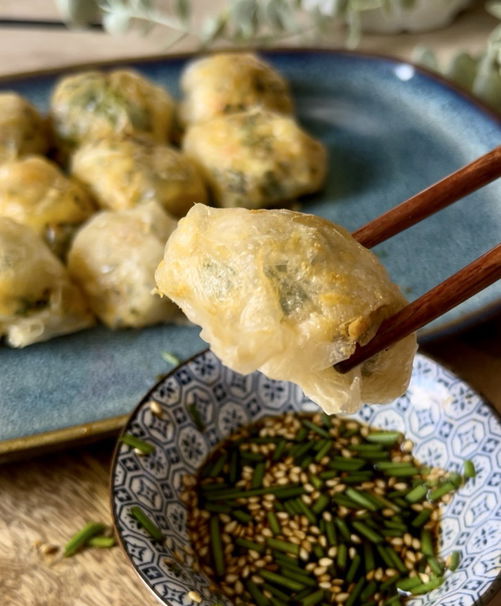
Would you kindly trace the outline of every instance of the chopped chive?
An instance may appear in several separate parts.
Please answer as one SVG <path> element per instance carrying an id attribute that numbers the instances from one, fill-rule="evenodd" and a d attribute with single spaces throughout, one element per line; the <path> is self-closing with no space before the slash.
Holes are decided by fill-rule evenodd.
<path id="1" fill-rule="evenodd" d="M 454 571 L 457 569 L 460 561 L 460 553 L 457 551 L 455 551 L 450 554 L 449 558 L 449 562 L 448 566 L 449 570 Z"/>
<path id="2" fill-rule="evenodd" d="M 289 595 L 281 591 L 281 590 L 270 584 L 265 582 L 265 583 L 261 586 L 274 596 L 278 598 L 278 599 L 288 603 L 289 599 Z"/>
<path id="3" fill-rule="evenodd" d="M 444 568 L 442 564 L 434 557 L 433 556 L 429 556 L 428 558 L 427 556 L 427 561 L 430 567 L 434 574 L 438 576 L 442 576 L 444 572 Z"/>
<path id="4" fill-rule="evenodd" d="M 279 498 L 285 499 L 299 496 L 305 493 L 304 487 L 299 484 L 290 484 L 288 485 L 281 485 L 245 490 L 231 488 L 226 490 L 218 490 L 205 495 L 205 498 L 209 500 L 228 500 L 246 498 L 253 496 L 258 496 L 268 494 L 274 494 Z"/>
<path id="5" fill-rule="evenodd" d="M 317 525 L 317 519 L 312 509 L 307 506 L 302 499 L 296 499 L 295 502 L 299 514 L 304 515 L 312 525 Z"/>
<path id="6" fill-rule="evenodd" d="M 344 569 L 346 565 L 347 561 L 347 548 L 346 544 L 342 543 L 338 546 L 337 560 L 337 564 L 339 568 Z"/>
<path id="7" fill-rule="evenodd" d="M 375 464 L 377 469 L 386 471 L 389 470 L 393 470 L 403 468 L 410 468 L 415 469 L 418 474 L 422 471 L 416 468 L 415 466 L 408 462 L 390 461 L 383 461 Z"/>
<path id="8" fill-rule="evenodd" d="M 205 503 L 204 508 L 208 511 L 212 513 L 228 513 L 232 511 L 231 507 L 227 505 L 218 503 Z"/>
<path id="9" fill-rule="evenodd" d="M 113 536 L 94 536 L 89 539 L 87 544 L 92 547 L 101 548 L 110 548 L 115 546 L 116 542 Z"/>
<path id="10" fill-rule="evenodd" d="M 471 460 L 468 460 L 464 461 L 464 477 L 470 479 L 468 478 L 472 478 L 476 477 L 476 470 L 474 464 Z"/>
<path id="11" fill-rule="evenodd" d="M 325 441 L 322 447 L 318 450 L 316 455 L 315 456 L 315 462 L 319 462 L 323 459 L 324 455 L 325 457 L 331 448 L 332 444 L 333 443 L 329 440 L 325 440 Z"/>
<path id="12" fill-rule="evenodd" d="M 411 594 L 416 595 L 427 593 L 432 590 L 440 586 L 443 582 L 443 578 L 439 577 L 433 577 L 430 581 L 422 584 L 410 589 Z"/>
<path id="13" fill-rule="evenodd" d="M 264 461 L 265 456 L 259 453 L 255 453 L 249 450 L 242 449 L 241 448 L 240 453 L 241 458 L 250 461 L 260 463 L 258 462 Z"/>
<path id="14" fill-rule="evenodd" d="M 269 581 L 270 583 L 274 583 L 292 590 L 293 591 L 300 591 L 304 589 L 304 585 L 298 582 L 268 570 L 264 569 L 259 571 L 259 575 L 264 579 Z"/>
<path id="15" fill-rule="evenodd" d="M 380 444 L 386 446 L 392 446 L 397 443 L 401 439 L 402 435 L 400 432 L 394 431 L 383 431 L 379 432 L 372 432 L 367 435 L 365 439 L 369 442 L 374 443 Z"/>
<path id="16" fill-rule="evenodd" d="M 326 494 L 321 494 L 312 506 L 311 508 L 314 514 L 318 515 L 322 513 L 327 507 L 329 505 L 330 499 Z"/>
<path id="17" fill-rule="evenodd" d="M 433 547 L 432 536 L 428 529 L 423 529 L 421 533 L 421 552 L 426 556 L 434 556 L 434 551 Z"/>
<path id="18" fill-rule="evenodd" d="M 162 540 L 164 537 L 162 531 L 158 527 L 142 509 L 138 506 L 133 506 L 130 511 L 132 515 L 143 528 L 149 533 L 151 537 L 157 540 Z"/>
<path id="19" fill-rule="evenodd" d="M 374 505 L 373 501 L 369 498 L 367 494 L 350 487 L 346 489 L 345 494 L 360 506 L 366 509 L 373 511 L 377 511 L 378 507 Z"/>
<path id="20" fill-rule="evenodd" d="M 281 574 L 286 577 L 293 579 L 307 587 L 312 587 L 316 588 L 318 586 L 316 581 L 313 577 L 309 576 L 306 571 L 299 572 L 286 567 L 281 570 Z"/>
<path id="21" fill-rule="evenodd" d="M 210 520 L 210 531 L 212 558 L 215 572 L 218 577 L 223 576 L 225 571 L 224 557 L 222 541 L 220 530 L 219 521 L 217 516 L 212 516 Z"/>
<path id="22" fill-rule="evenodd" d="M 235 538 L 235 544 L 241 547 L 245 548 L 249 550 L 253 550 L 259 553 L 263 552 L 265 548 L 265 544 L 255 542 L 241 537 Z"/>
<path id="23" fill-rule="evenodd" d="M 320 490 L 322 488 L 323 484 L 322 480 L 316 476 L 314 475 L 313 475 L 309 477 L 309 480 L 312 485 L 313 485 L 316 490 Z"/>
<path id="24" fill-rule="evenodd" d="M 306 419 L 303 419 L 302 422 L 303 426 L 323 437 L 326 438 L 331 439 L 330 432 L 325 429 Z"/>
<path id="25" fill-rule="evenodd" d="M 314 606 L 320 603 L 324 598 L 324 591 L 320 589 L 321 590 L 315 591 L 317 592 L 312 593 L 301 601 L 301 606 Z"/>
<path id="26" fill-rule="evenodd" d="M 330 520 L 325 522 L 325 529 L 327 537 L 327 540 L 330 546 L 335 546 L 337 543 L 336 528 L 335 530 L 334 521 Z"/>
<path id="27" fill-rule="evenodd" d="M 215 460 L 213 460 L 211 468 L 208 474 L 210 478 L 215 478 L 220 475 L 227 461 L 227 452 L 223 450 Z"/>
<path id="28" fill-rule="evenodd" d="M 294 555 L 298 555 L 300 549 L 299 545 L 292 543 L 283 540 L 269 537 L 267 540 L 267 544 L 273 549 L 277 549 L 286 553 L 290 553 Z"/>
<path id="29" fill-rule="evenodd" d="M 231 513 L 232 517 L 233 517 L 238 521 L 244 524 L 248 524 L 252 519 L 252 517 L 248 512 L 241 510 L 235 510 L 231 511 L 230 509 Z M 206 508 L 207 510 L 207 505 Z"/>
<path id="30" fill-rule="evenodd" d="M 104 524 L 91 522 L 87 524 L 78 532 L 72 536 L 65 546 L 64 551 L 64 556 L 69 557 L 73 555 L 81 548 L 86 545 L 91 538 L 103 532 L 106 528 Z"/>
<path id="31" fill-rule="evenodd" d="M 391 597 L 383 602 L 382 606 L 397 606 L 401 605 L 401 600 L 399 595 L 398 594 Z"/>
<path id="32" fill-rule="evenodd" d="M 161 355 L 164 360 L 165 361 L 174 366 L 176 366 L 180 364 L 181 360 L 177 356 L 170 352 L 166 351 L 163 351 Z"/>
<path id="33" fill-rule="evenodd" d="M 361 558 L 357 553 L 353 559 L 350 565 L 347 573 L 345 579 L 347 583 L 351 583 L 354 579 L 358 568 L 361 562 Z"/>
<path id="34" fill-rule="evenodd" d="M 238 479 L 240 471 L 239 466 L 239 456 L 238 452 L 235 448 L 231 453 L 230 457 L 229 466 L 229 480 L 230 484 L 235 484 Z"/>
<path id="35" fill-rule="evenodd" d="M 403 591 L 408 591 L 415 587 L 416 587 L 422 583 L 421 579 L 417 576 L 413 577 L 409 577 L 402 579 L 397 582 L 397 588 Z"/>
<path id="36" fill-rule="evenodd" d="M 273 511 L 268 511 L 267 514 L 267 518 L 269 526 L 273 533 L 273 534 L 277 535 L 281 533 L 281 527 L 278 521 L 278 519 L 276 515 Z"/>
<path id="37" fill-rule="evenodd" d="M 251 595 L 257 606 L 268 606 L 269 602 L 261 592 L 256 584 L 252 580 L 248 580 L 245 584 L 248 591 Z"/>
<path id="38" fill-rule="evenodd" d="M 416 503 L 421 500 L 425 498 L 428 491 L 427 487 L 425 485 L 419 484 L 406 495 L 405 499 L 411 503 Z"/>
<path id="39" fill-rule="evenodd" d="M 463 482 L 463 478 L 460 474 L 455 472 L 452 472 L 448 474 L 447 479 L 454 485 L 456 489 L 460 487 Z"/>
<path id="40" fill-rule="evenodd" d="M 348 527 L 346 523 L 342 518 L 336 517 L 334 520 L 336 525 L 338 528 L 341 534 L 345 540 L 350 541 L 351 539 L 351 534 Z"/>
<path id="41" fill-rule="evenodd" d="M 423 509 L 416 517 L 411 524 L 414 528 L 418 528 L 422 526 L 427 522 L 431 515 L 432 511 L 431 509 Z"/>
<path id="42" fill-rule="evenodd" d="M 394 562 L 392 567 L 396 568 L 399 572 L 403 573 L 407 573 L 407 569 L 404 563 L 400 557 L 392 547 L 388 546 L 385 548 L 389 558 Z"/>
<path id="43" fill-rule="evenodd" d="M 251 483 L 251 489 L 258 488 L 262 487 L 262 483 L 265 472 L 265 463 L 261 461 L 255 468 L 252 476 Z"/>
<path id="44" fill-rule="evenodd" d="M 313 461 L 313 457 L 309 456 L 305 457 L 300 464 L 300 467 L 303 469 L 307 469 L 309 466 Z"/>
<path id="45" fill-rule="evenodd" d="M 432 501 L 436 500 L 449 493 L 455 490 L 454 484 L 450 482 L 444 482 L 443 484 L 429 493 L 429 499 Z"/>
<path id="46" fill-rule="evenodd" d="M 278 442 L 272 456 L 272 461 L 276 462 L 280 460 L 281 457 L 284 452 L 286 446 L 286 442 L 283 438 L 282 440 Z"/>
<path id="47" fill-rule="evenodd" d="M 376 548 L 380 556 L 388 568 L 393 568 L 394 564 L 393 560 L 391 558 L 387 549 L 384 545 L 378 544 L 377 543 Z"/>
<path id="48" fill-rule="evenodd" d="M 359 596 L 363 589 L 366 582 L 365 578 L 361 577 L 357 582 L 355 586 L 350 593 L 349 597 L 346 600 L 344 604 L 346 606 L 354 606 L 357 602 Z"/>
<path id="49" fill-rule="evenodd" d="M 350 458 L 350 459 L 342 457 L 333 457 L 331 461 L 327 464 L 329 468 L 341 471 L 348 471 L 357 470 L 364 466 L 366 463 L 363 459 L 357 458 Z"/>
<path id="50" fill-rule="evenodd" d="M 302 443 L 306 439 L 308 434 L 308 430 L 306 427 L 302 426 L 297 432 L 295 437 L 295 441 L 298 442 Z"/>
<path id="51" fill-rule="evenodd" d="M 349 450 L 357 452 L 383 452 L 383 450 L 382 445 L 378 444 L 351 444 L 348 446 Z"/>
<path id="52" fill-rule="evenodd" d="M 366 541 L 364 541 L 363 546 L 364 565 L 366 573 L 367 573 L 375 569 L 375 558 L 373 550 L 372 545 Z"/>
<path id="53" fill-rule="evenodd" d="M 363 601 L 367 600 L 375 594 L 377 589 L 377 584 L 373 581 L 371 581 L 364 589 L 360 595 L 360 599 Z"/>
<path id="54" fill-rule="evenodd" d="M 361 521 L 353 521 L 352 524 L 355 529 L 361 534 L 372 542 L 375 543 L 380 543 L 384 538 L 377 532 L 371 528 Z"/>
<path id="55" fill-rule="evenodd" d="M 152 454 L 155 450 L 155 446 L 142 440 L 131 434 L 127 433 L 120 437 L 120 441 L 129 446 L 138 450 L 144 454 Z"/>
<path id="56" fill-rule="evenodd" d="M 199 431 L 203 431 L 205 428 L 205 424 L 199 411 L 195 403 L 193 403 L 189 405 L 188 404 L 187 409 L 196 427 Z"/>
<path id="57" fill-rule="evenodd" d="M 359 472 L 352 472 L 342 478 L 342 482 L 346 484 L 360 484 L 373 478 L 374 474 L 372 471 L 361 471 Z"/>

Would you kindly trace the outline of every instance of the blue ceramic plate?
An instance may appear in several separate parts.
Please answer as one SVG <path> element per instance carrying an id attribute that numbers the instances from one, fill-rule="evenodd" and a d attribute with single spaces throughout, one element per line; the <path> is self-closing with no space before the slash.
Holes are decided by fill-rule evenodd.
<path id="1" fill-rule="evenodd" d="M 313 134 L 329 147 L 331 166 L 326 191 L 303 202 L 303 211 L 321 214 L 353 230 L 416 192 L 501 143 L 501 124 L 486 110 L 441 81 L 409 65 L 393 60 L 341 52 L 317 51 L 278 51 L 265 56 L 291 81 L 300 121 Z M 168 350 L 184 360 L 204 347 L 195 328 L 166 326 L 137 331 L 112 332 L 98 328 L 15 351 L 0 345 L 0 453 L 95 433 L 123 424 L 123 417 L 157 376 L 169 369 L 161 354 Z M 412 300 L 496 244 L 501 230 L 501 183 L 490 185 L 376 249 L 395 280 Z M 427 335 L 454 328 L 484 314 L 501 300 L 501 284 L 490 287 L 429 326 Z M 0 89 L 14 89 L 36 103 L 42 110 L 47 108 L 49 94 L 60 72 L 0 81 Z M 178 80 L 187 58 L 169 58 L 127 64 L 179 95 Z"/>
<path id="2" fill-rule="evenodd" d="M 289 410 L 318 410 L 293 383 L 270 380 L 258 372 L 243 376 L 228 369 L 210 352 L 204 352 L 179 367 L 151 390 L 132 414 L 124 430 L 155 445 L 155 453 L 140 457 L 124 444 L 117 446 L 112 469 L 112 506 L 115 525 L 122 545 L 135 570 L 161 603 L 171 606 L 186 606 L 191 603 L 186 594 L 192 589 L 204 596 L 201 606 L 214 606 L 223 602 L 209 592 L 207 579 L 190 568 L 194 557 L 184 551 L 189 541 L 186 527 L 187 509 L 180 499 L 182 475 L 195 473 L 215 444 L 241 426 L 268 415 L 276 415 Z M 478 475 L 459 490 L 443 510 L 439 551 L 443 558 L 457 549 L 462 555 L 460 566 L 454 573 L 446 573 L 444 585 L 429 594 L 409 601 L 409 606 L 471 606 L 486 602 L 494 595 L 500 580 L 501 511 L 499 499 L 501 452 L 501 425 L 489 406 L 461 380 L 426 357 L 418 355 L 415 360 L 411 384 L 406 394 L 388 406 L 364 406 L 353 418 L 376 427 L 401 431 L 415 443 L 414 454 L 421 462 L 453 471 L 461 471 L 464 459 L 472 459 Z M 161 529 L 166 538 L 165 543 L 153 542 L 131 517 L 130 509 L 139 505 Z M 185 408 L 194 403 L 205 425 L 203 433 L 197 429 Z M 156 401 L 161 407 L 161 418 L 151 412 L 150 401 Z M 176 552 L 186 554 L 183 565 L 176 565 Z"/>

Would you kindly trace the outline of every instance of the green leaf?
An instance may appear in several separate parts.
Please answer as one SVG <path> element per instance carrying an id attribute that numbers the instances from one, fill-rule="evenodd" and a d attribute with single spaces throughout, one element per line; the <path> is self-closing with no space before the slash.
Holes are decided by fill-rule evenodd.
<path id="1" fill-rule="evenodd" d="M 216 39 L 222 35 L 225 31 L 227 25 L 227 21 L 224 15 L 221 14 L 214 17 L 210 17 L 206 19 L 202 26 L 201 37 L 201 41 L 204 46 L 208 46 Z"/>
<path id="2" fill-rule="evenodd" d="M 191 14 L 191 6 L 189 0 L 176 0 L 175 2 L 174 9 L 176 16 L 179 18 L 181 22 L 187 23 L 189 21 Z"/>

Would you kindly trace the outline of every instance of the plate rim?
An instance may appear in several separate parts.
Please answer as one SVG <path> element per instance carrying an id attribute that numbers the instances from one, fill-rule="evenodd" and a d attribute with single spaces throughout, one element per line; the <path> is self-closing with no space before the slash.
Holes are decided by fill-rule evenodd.
<path id="1" fill-rule="evenodd" d="M 134 572 L 136 576 L 150 592 L 159 603 L 168 606 L 175 606 L 170 602 L 161 601 L 160 598 L 135 566 L 126 548 L 124 539 L 118 528 L 118 516 L 115 505 L 114 492 L 114 480 L 118 462 L 119 453 L 122 443 L 120 439 L 125 433 L 130 424 L 136 416 L 141 408 L 162 383 L 166 381 L 182 367 L 211 351 L 209 346 L 175 366 L 146 391 L 144 395 L 134 407 L 122 427 L 115 443 L 109 467 L 108 490 L 108 502 L 111 514 L 112 524 L 117 540 L 118 545 L 123 555 Z M 497 420 L 501 423 L 501 412 L 487 399 L 464 379 L 446 365 L 438 361 L 432 356 L 417 350 L 414 360 L 419 356 L 443 369 L 467 386 L 472 392 L 484 402 Z M 494 600 L 497 596 L 501 596 L 501 574 L 490 585 L 494 587 L 492 594 L 487 596 L 488 601 Z M 489 593 L 489 589 L 484 594 L 478 597 L 472 606 L 483 606 L 485 597 Z M 224 368 L 224 363 L 212 352 Z"/>
<path id="2" fill-rule="evenodd" d="M 467 91 L 436 72 L 410 61 L 382 53 L 346 49 L 341 47 L 290 46 L 268 48 L 255 46 L 243 48 L 239 47 L 228 47 L 223 49 L 197 50 L 188 52 L 151 54 L 139 57 L 130 56 L 86 62 L 76 62 L 65 65 L 0 75 L 0 86 L 25 79 L 40 77 L 61 76 L 76 70 L 112 68 L 127 65 L 146 65 L 161 61 L 189 60 L 201 56 L 232 52 L 254 52 L 268 55 L 293 54 L 308 54 L 359 58 L 367 61 L 384 62 L 397 66 L 402 65 L 411 66 L 418 73 L 433 81 L 462 98 L 501 129 L 501 114 L 493 110 L 480 100 Z M 106 437 L 117 434 L 131 415 L 127 414 L 107 418 L 96 421 L 33 434 L 0 441 L 0 463 L 18 459 L 24 456 L 38 455 L 49 451 Z M 494 318 L 501 309 L 501 299 L 490 303 L 477 313 L 469 312 L 460 321 L 452 320 L 438 329 L 433 329 L 420 335 L 420 342 L 427 343 L 433 339 L 449 335 L 459 326 L 459 330 L 467 329 Z M 497 413 L 495 407 L 489 402 L 490 407 Z M 193 359 L 188 357 L 183 363 Z"/>

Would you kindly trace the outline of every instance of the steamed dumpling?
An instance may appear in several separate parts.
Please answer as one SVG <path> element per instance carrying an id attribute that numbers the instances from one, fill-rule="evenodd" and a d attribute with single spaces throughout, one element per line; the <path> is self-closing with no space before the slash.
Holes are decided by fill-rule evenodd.
<path id="1" fill-rule="evenodd" d="M 327 156 L 324 146 L 301 129 L 292 118 L 271 111 L 254 110 L 249 112 L 231 114 L 192 126 L 187 132 L 183 142 L 183 149 L 188 156 L 194 159 L 202 170 L 216 203 L 220 206 L 231 207 L 259 208 L 276 205 L 319 190 L 325 180 L 327 165 Z"/>
<path id="2" fill-rule="evenodd" d="M 141 327 L 175 320 L 179 312 L 174 303 L 151 293 L 155 286 L 154 271 L 162 256 L 164 245 L 176 223 L 153 201 L 130 210 L 118 211 L 101 211 L 91 218 L 75 237 L 68 256 L 68 265 L 70 273 L 86 294 L 92 309 L 99 319 L 110 328 Z"/>
<path id="3" fill-rule="evenodd" d="M 171 132 L 174 108 L 174 103 L 168 92 L 134 71 L 121 69 L 109 72 L 91 71 L 65 77 L 57 85 L 51 98 L 51 114 L 58 143 L 64 155 L 87 140 L 116 135 L 130 134 L 149 135 L 155 142 L 166 142 Z"/>
<path id="4" fill-rule="evenodd" d="M 181 88 L 185 96 L 180 106 L 180 121 L 187 124 L 209 120 L 219 115 L 244 111 L 256 106 L 282 113 L 289 114 L 293 112 L 293 104 L 286 80 L 267 63 L 251 53 L 224 53 L 208 56 L 190 63 L 181 77 Z"/>
<path id="5" fill-rule="evenodd" d="M 225 364 L 239 372 L 248 373 L 257 369 L 274 379 L 289 380 L 301 386 L 305 394 L 329 413 L 352 412 L 364 402 L 387 403 L 404 392 L 409 381 L 416 344 L 414 336 L 410 336 L 346 374 L 339 374 L 332 365 L 351 356 L 358 342 L 363 345 L 373 337 L 382 321 L 405 305 L 406 301 L 374 254 L 357 243 L 345 229 L 319 217 L 285 210 L 216 209 L 196 204 L 179 224 L 167 243 L 164 257 L 155 274 L 158 290 L 177 303 L 190 320 L 202 327 L 201 335 Z"/>
<path id="6" fill-rule="evenodd" d="M 85 144 L 77 150 L 72 160 L 72 172 L 82 182 L 86 184 L 102 207 L 117 210 L 132 208 L 138 204 L 153 200 L 157 201 L 166 211 L 177 217 L 183 216 L 195 202 L 207 202 L 207 192 L 199 172 L 193 162 L 177 150 L 166 145 L 156 144 L 149 140 L 129 137 L 120 139 L 103 139 Z"/>
<path id="7" fill-rule="evenodd" d="M 65 176 L 55 164 L 40 156 L 30 156 L 19 160 L 0 165 L 0 216 L 5 216 L 30 227 L 41 236 L 57 255 L 63 256 L 77 227 L 95 212 L 95 207 L 89 195 L 78 182 Z"/>
<path id="8" fill-rule="evenodd" d="M 89 311 L 79 288 L 71 282 L 66 269 L 60 260 L 56 258 L 39 236 L 28 227 L 17 223 L 8 218 L 0 217 L 0 335 L 5 337 L 8 344 L 14 347 L 22 347 L 58 336 L 78 331 L 93 325 L 94 319 Z"/>
<path id="9" fill-rule="evenodd" d="M 46 120 L 41 116 L 33 105 L 16 93 L 12 92 L 1 92 L 0 97 L 0 163 L 16 159 L 29 154 L 44 154 L 48 147 L 48 137 Z"/>

